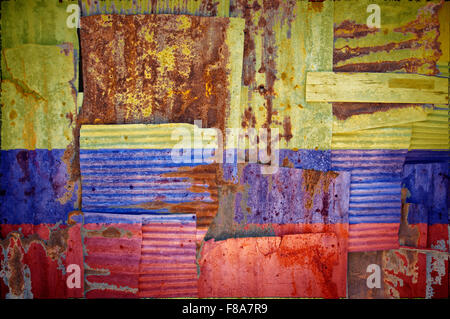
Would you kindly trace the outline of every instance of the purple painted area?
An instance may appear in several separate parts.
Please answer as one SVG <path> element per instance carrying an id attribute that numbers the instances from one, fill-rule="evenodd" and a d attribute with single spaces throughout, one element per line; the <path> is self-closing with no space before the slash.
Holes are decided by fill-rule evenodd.
<path id="1" fill-rule="evenodd" d="M 239 223 L 243 221 L 247 223 L 274 223 L 278 224 L 301 223 L 322 223 L 326 224 L 341 223 L 346 223 L 348 219 L 347 215 L 349 198 L 350 173 L 344 172 L 339 173 L 297 169 L 289 168 L 280 168 L 276 174 L 268 175 L 262 175 L 260 169 L 262 165 L 250 164 L 244 168 L 240 183 L 245 189 L 236 195 L 235 208 L 235 221 Z"/>
<path id="2" fill-rule="evenodd" d="M 69 200 L 62 204 L 63 199 L 68 191 L 66 187 L 69 177 L 67 173 L 66 166 L 62 159 L 65 150 L 16 150 L 0 151 L 0 220 L 2 224 L 22 224 L 26 223 L 33 224 L 67 222 L 68 213 L 73 210 L 76 199 L 76 189 L 70 191 Z"/>
<path id="3" fill-rule="evenodd" d="M 403 175 L 402 186 L 408 190 L 408 195 L 406 199 L 406 203 L 411 203 L 408 215 L 408 224 L 428 223 L 429 225 L 438 224 L 448 224 L 448 199 L 449 191 L 448 168 L 448 163 L 431 163 L 429 164 L 409 164 L 404 166 L 403 171 Z"/>

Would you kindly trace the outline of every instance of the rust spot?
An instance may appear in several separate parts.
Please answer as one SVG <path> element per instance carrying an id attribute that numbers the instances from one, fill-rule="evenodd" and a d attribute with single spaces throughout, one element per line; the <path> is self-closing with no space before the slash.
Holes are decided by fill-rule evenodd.
<path id="1" fill-rule="evenodd" d="M 15 110 L 11 110 L 9 114 L 9 117 L 12 121 L 13 120 L 18 117 L 16 116 L 18 115 L 16 111 Z"/>
<path id="2" fill-rule="evenodd" d="M 288 158 L 289 157 L 285 157 L 282 162 L 282 166 L 285 167 L 294 168 L 294 164 L 291 162 L 290 161 Z"/>
<path id="3" fill-rule="evenodd" d="M 22 265 L 23 254 L 21 250 L 18 245 L 16 241 L 14 247 L 12 250 L 8 259 L 8 266 L 10 274 L 9 281 L 9 287 L 12 294 L 16 296 L 20 296 L 23 294 L 25 281 L 24 280 L 23 263 Z"/>
<path id="4" fill-rule="evenodd" d="M 110 238 L 120 238 L 121 236 L 121 232 L 117 229 L 115 227 L 111 227 L 111 226 L 109 227 L 103 231 L 102 232 L 103 237 Z"/>

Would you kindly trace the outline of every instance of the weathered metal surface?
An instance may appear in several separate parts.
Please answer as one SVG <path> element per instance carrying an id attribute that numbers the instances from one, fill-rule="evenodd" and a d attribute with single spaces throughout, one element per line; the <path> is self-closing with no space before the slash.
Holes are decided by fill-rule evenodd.
<path id="1" fill-rule="evenodd" d="M 402 192 L 402 218 L 399 233 L 400 245 L 422 248 L 434 249 L 444 251 L 449 251 L 448 216 L 448 196 L 449 192 L 448 169 L 448 163 L 433 163 L 429 164 L 416 164 L 404 165 L 403 169 Z"/>
<path id="2" fill-rule="evenodd" d="M 405 158 L 406 150 L 333 150 L 332 155 L 333 171 L 347 171 L 351 172 L 350 198 L 348 214 L 349 224 L 349 251 L 363 251 L 398 248 L 398 229 L 400 224 L 401 210 L 401 188 L 402 168 Z"/>
<path id="3" fill-rule="evenodd" d="M 412 133 L 410 150 L 420 149 L 431 150 L 450 150 L 449 133 L 450 126 L 449 119 L 450 118 L 449 107 L 446 108 L 438 108 L 429 113 L 425 121 L 415 122 L 412 125 Z"/>
<path id="4" fill-rule="evenodd" d="M 411 124 L 404 124 L 390 127 L 382 127 L 356 131 L 350 132 L 333 132 L 332 143 L 332 153 L 336 150 L 350 150 L 354 149 L 367 150 L 407 150 L 410 146 L 412 130 Z"/>
<path id="5" fill-rule="evenodd" d="M 205 237 L 207 243 L 213 240 L 225 240 L 229 238 L 252 237 L 270 237 L 296 234 L 317 233 L 336 237 L 336 259 L 334 271 L 339 278 L 345 278 L 347 268 L 348 212 L 350 174 L 346 172 L 326 172 L 286 168 L 281 167 L 275 174 L 265 175 L 261 174 L 261 165 L 253 164 L 248 164 L 240 168 L 239 175 L 239 180 L 237 184 L 224 184 L 219 187 L 219 209 L 216 217 Z M 338 289 L 339 297 L 345 297 L 345 290 Z"/>
<path id="6" fill-rule="evenodd" d="M 212 164 L 212 151 L 215 147 L 212 135 L 208 135 L 209 129 L 200 129 L 188 124 L 171 124 L 149 125 L 138 124 L 134 125 L 89 125 L 81 127 L 80 148 L 80 156 L 82 180 L 83 211 L 113 213 L 193 213 L 197 215 L 198 230 L 204 234 L 217 212 L 218 203 L 217 194 L 217 164 Z M 189 152 L 188 158 L 175 159 L 172 154 L 177 151 Z M 193 138 L 197 134 L 202 140 L 197 146 Z"/>
<path id="7" fill-rule="evenodd" d="M 142 245 L 139 278 L 139 297 L 153 297 L 157 298 L 178 297 L 197 297 L 198 293 L 197 282 L 196 245 L 196 216 L 193 214 L 173 214 L 168 215 L 145 217 L 142 222 Z"/>
<path id="8" fill-rule="evenodd" d="M 348 293 L 348 297 L 352 299 L 371 298 L 379 299 L 392 298 L 448 298 L 448 255 L 440 252 L 427 251 L 408 249 L 386 250 L 385 251 L 367 252 L 349 253 Z M 374 282 L 373 277 L 375 273 L 373 269 L 368 268 L 369 265 L 375 265 L 379 266 L 380 287 L 369 288 L 367 282 Z"/>
<path id="9" fill-rule="evenodd" d="M 277 237 L 236 238 L 218 242 L 208 241 L 203 245 L 199 262 L 200 269 L 199 286 L 199 297 L 314 297 L 333 298 L 342 297 L 346 285 L 345 276 L 339 276 L 335 266 L 338 260 L 337 239 L 333 233 L 307 234 L 289 235 Z"/>
<path id="10" fill-rule="evenodd" d="M 78 56 L 79 49 L 77 32 L 77 28 L 68 28 L 66 22 L 69 15 L 66 10 L 69 5 L 77 4 L 77 0 L 44 1 L 28 0 L 1 1 L 1 9 L 2 17 L 1 22 L 2 32 L 1 43 L 3 49 L 7 49 L 16 48 L 24 44 L 55 45 L 60 45 L 64 43 L 69 43 L 73 46 L 76 63 L 74 67 L 76 79 L 73 84 L 78 90 Z M 5 71 L 4 57 L 2 55 L 2 79 L 9 78 Z"/>
<path id="11" fill-rule="evenodd" d="M 141 216 L 105 214 L 97 213 L 85 213 L 82 231 L 84 264 L 84 297 L 89 298 L 137 298 L 139 286 L 139 267 L 141 255 L 142 235 L 142 231 Z"/>
<path id="12" fill-rule="evenodd" d="M 2 111 L 1 142 L 3 150 L 14 149 L 65 149 L 73 140 L 72 131 L 76 114 L 76 92 L 73 84 L 75 79 L 73 47 L 70 43 L 59 46 L 51 46 L 27 44 L 9 49 L 3 49 L 3 57 L 6 67 L 2 76 Z"/>
<path id="13" fill-rule="evenodd" d="M 13 299 L 20 298 L 80 298 L 83 294 L 83 282 L 80 288 L 68 288 L 66 281 L 68 277 L 67 269 L 68 265 L 73 264 L 79 265 L 81 271 L 80 275 L 83 276 L 83 257 L 80 232 L 80 223 L 70 226 L 54 224 L 41 224 L 37 225 L 25 224 L 11 225 L 2 223 L 0 227 L 1 235 L 0 245 L 2 250 L 0 254 L 1 261 L 0 280 L 0 297 Z"/>
<path id="14" fill-rule="evenodd" d="M 318 3 L 303 1 L 231 1 L 230 15 L 245 18 L 245 28 L 243 74 L 241 94 L 241 112 L 240 127 L 245 128 L 278 128 L 280 133 L 280 149 L 288 151 L 301 160 L 294 162 L 284 161 L 285 155 L 279 160 L 282 166 L 329 170 L 329 153 L 321 151 L 330 150 L 331 128 L 331 106 L 326 103 L 306 103 L 304 94 L 306 71 L 332 71 L 332 31 L 333 1 Z M 322 161 L 309 162 L 307 157 L 312 153 L 319 152 L 315 158 Z"/>
<path id="15" fill-rule="evenodd" d="M 68 173 L 64 150 L 1 150 L 0 155 L 0 218 L 1 224 L 18 224 L 65 223 L 77 204 L 77 186 L 73 187 Z"/>
<path id="16" fill-rule="evenodd" d="M 81 38 L 83 59 L 84 98 L 80 121 L 85 124 L 159 123 L 163 122 L 182 123 L 192 123 L 196 120 L 202 120 L 204 126 L 218 128 L 225 132 L 225 126 L 234 127 L 239 115 L 239 88 L 241 76 L 243 41 L 243 19 L 198 17 L 183 15 L 97 15 L 81 18 Z"/>
<path id="17" fill-rule="evenodd" d="M 402 103 L 444 104 L 448 102 L 448 79 L 435 76 L 428 76 L 413 74 L 362 72 L 308 72 L 306 83 L 306 100 L 312 102 L 344 102 L 367 103 Z"/>
<path id="18" fill-rule="evenodd" d="M 333 70 L 337 72 L 394 72 L 415 73 L 427 75 L 443 75 L 442 70 L 448 67 L 448 20 L 445 13 L 448 8 L 443 2 L 407 1 L 370 1 L 340 1 L 335 3 Z M 377 104 L 361 103 L 357 105 L 346 103 L 333 103 L 333 112 L 334 118 L 333 129 L 338 128 L 342 131 L 349 131 L 425 120 L 426 112 L 418 105 L 386 104 Z M 369 5 L 375 3 L 380 7 L 381 17 L 381 28 L 369 28 L 365 22 L 369 14 L 365 11 Z M 445 64 L 445 68 L 440 67 Z"/>
<path id="19" fill-rule="evenodd" d="M 86 0 L 81 0 L 81 11 L 83 16 L 86 16 L 102 14 L 190 14 L 200 16 L 210 16 L 229 17 L 229 0 L 214 1 L 212 0 L 102 0 L 98 1 Z"/>

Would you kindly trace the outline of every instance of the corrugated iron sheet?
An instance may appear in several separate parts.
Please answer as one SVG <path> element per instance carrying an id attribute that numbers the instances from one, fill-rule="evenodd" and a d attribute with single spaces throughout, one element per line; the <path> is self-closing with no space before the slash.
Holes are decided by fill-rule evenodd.
<path id="1" fill-rule="evenodd" d="M 244 20 L 240 19 L 224 18 L 211 18 L 181 15 L 96 15 L 81 18 L 81 38 L 83 59 L 84 98 L 81 116 L 82 124 L 160 123 L 164 122 L 181 123 L 192 123 L 196 120 L 202 120 L 203 126 L 219 128 L 225 133 L 225 127 L 237 127 L 239 104 L 239 88 L 241 76 Z"/>
<path id="2" fill-rule="evenodd" d="M 241 112 L 240 127 L 245 128 L 278 128 L 280 133 L 280 147 L 282 152 L 292 153 L 291 157 L 297 157 L 300 161 L 288 161 L 288 156 L 281 157 L 280 166 L 327 170 L 329 166 L 329 153 L 331 138 L 331 106 L 326 103 L 306 103 L 304 93 L 306 71 L 332 71 L 332 30 L 333 1 L 318 3 L 303 1 L 245 1 L 231 1 L 230 16 L 245 18 L 244 55 L 241 96 Z M 312 162 L 308 160 L 310 153 L 318 152 L 314 159 L 321 160 Z"/>
<path id="3" fill-rule="evenodd" d="M 80 266 L 81 274 L 83 277 L 83 257 L 80 232 L 81 224 L 75 224 L 71 226 L 55 224 L 41 224 L 37 225 L 27 224 L 10 225 L 1 223 L 0 227 L 1 235 L 1 246 L 0 297 L 11 299 L 23 298 L 27 299 L 34 298 L 81 298 L 83 294 L 83 282 L 80 288 L 68 288 L 66 282 L 68 274 L 66 271 L 69 264 L 76 264 Z"/>
<path id="4" fill-rule="evenodd" d="M 352 299 L 371 298 L 379 299 L 392 298 L 448 298 L 448 255 L 440 252 L 427 251 L 408 249 L 397 249 L 384 251 L 349 253 L 348 293 L 348 297 Z M 377 264 L 380 268 L 380 288 L 368 288 L 367 283 L 368 277 L 374 273 L 373 270 L 367 271 L 369 265 Z"/>
<path id="5" fill-rule="evenodd" d="M 340 276 L 335 266 L 338 261 L 337 240 L 336 236 L 331 233 L 289 235 L 278 237 L 232 238 L 220 242 L 208 241 L 203 245 L 199 262 L 200 269 L 199 286 L 199 297 L 315 297 L 336 298 L 340 296 L 346 285 L 345 277 Z"/>
<path id="6" fill-rule="evenodd" d="M 396 72 L 415 73 L 427 75 L 443 75 L 441 70 L 448 69 L 448 45 L 446 45 L 448 34 L 447 21 L 445 13 L 448 8 L 441 2 L 430 2 L 420 1 L 403 3 L 384 1 L 340 1 L 335 4 L 334 25 L 334 37 L 333 70 L 337 72 Z M 432 109 L 416 104 L 337 103 L 333 103 L 333 137 L 335 132 L 347 132 L 378 127 L 389 126 L 426 120 L 427 115 Z M 382 18 L 381 28 L 369 28 L 366 23 L 369 13 L 365 14 L 368 5 L 375 3 L 380 7 Z M 440 67 L 445 64 L 445 68 Z"/>
<path id="7" fill-rule="evenodd" d="M 449 251 L 448 216 L 448 196 L 449 192 L 448 169 L 448 163 L 431 163 L 429 164 L 414 164 L 404 165 L 403 170 L 402 191 L 403 195 L 402 202 L 402 220 L 399 233 L 400 244 L 406 246 L 433 249 L 444 251 Z"/>
<path id="8" fill-rule="evenodd" d="M 142 231 L 141 216 L 120 215 L 95 213 L 85 213 L 82 231 L 84 260 L 84 297 L 89 298 L 137 298 L 139 286 L 139 268 L 141 255 L 142 237 Z"/>
<path id="9" fill-rule="evenodd" d="M 402 168 L 407 150 L 332 150 L 332 157 L 333 171 L 347 171 L 351 172 L 350 198 L 348 214 L 349 222 L 349 251 L 363 251 L 398 248 L 398 229 L 400 224 L 401 210 L 401 190 Z"/>
<path id="10" fill-rule="evenodd" d="M 94 125 L 82 126 L 80 141 L 80 156 L 82 180 L 83 211 L 94 212 L 139 214 L 160 213 L 193 213 L 197 215 L 197 224 L 199 233 L 205 233 L 217 212 L 218 203 L 217 194 L 217 164 L 212 164 L 212 151 L 215 147 L 212 136 L 207 134 L 211 129 L 195 129 L 204 136 L 203 143 L 198 146 L 194 145 L 194 125 L 185 124 L 171 124 L 149 125 L 138 124 L 134 125 Z M 190 152 L 189 157 L 177 163 L 171 156 L 173 149 Z M 201 147 L 205 147 L 202 157 Z M 197 157 L 200 149 L 200 158 Z"/>
<path id="11" fill-rule="evenodd" d="M 219 189 L 219 211 L 205 238 L 206 243 L 237 237 L 273 237 L 300 234 L 312 233 L 336 237 L 336 261 L 333 266 L 335 275 L 341 279 L 346 277 L 347 261 L 348 219 L 347 213 L 348 209 L 350 174 L 346 172 L 326 172 L 286 168 L 281 167 L 275 174 L 265 175 L 261 173 L 261 165 L 255 164 L 247 164 L 240 168 L 239 175 L 239 182 L 235 184 L 222 185 Z M 340 286 L 336 293 L 341 297 L 345 297 L 345 286 Z M 205 259 L 206 264 L 215 262 Z M 255 285 L 250 281 L 248 285 Z"/>
<path id="12" fill-rule="evenodd" d="M 2 78 L 2 149 L 64 149 L 73 141 L 72 132 L 75 124 L 73 118 L 77 111 L 76 106 L 76 92 L 73 86 L 75 79 L 73 46 L 67 43 L 60 46 L 52 46 L 29 44 L 21 45 L 17 47 L 3 49 L 3 59 L 6 65 L 5 74 Z"/>
<path id="13" fill-rule="evenodd" d="M 178 297 L 197 297 L 198 293 L 197 282 L 196 243 L 196 218 L 195 214 L 174 214 L 170 215 L 154 216 L 144 218 L 142 222 L 142 244 L 139 279 L 139 297 L 153 297 L 157 298 Z"/>
<path id="14" fill-rule="evenodd" d="M 81 0 L 81 11 L 83 16 L 86 16 L 102 14 L 190 14 L 198 16 L 210 16 L 229 17 L 229 0 L 214 1 L 210 0 L 156 0 L 151 1 L 147 0 L 127 0 L 105 0 L 101 1 Z"/>

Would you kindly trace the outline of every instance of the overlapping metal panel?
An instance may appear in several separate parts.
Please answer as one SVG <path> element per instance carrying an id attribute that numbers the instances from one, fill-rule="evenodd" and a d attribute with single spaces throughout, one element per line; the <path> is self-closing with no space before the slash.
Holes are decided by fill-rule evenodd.
<path id="1" fill-rule="evenodd" d="M 402 168 L 407 150 L 332 150 L 332 161 L 333 169 L 337 171 L 351 171 L 350 198 L 348 214 L 349 222 L 349 251 L 362 251 L 398 248 L 398 229 L 400 224 L 401 210 L 401 188 Z"/>
<path id="2" fill-rule="evenodd" d="M 208 227 L 217 212 L 217 164 L 213 164 L 214 156 L 213 150 L 217 147 L 210 129 L 201 129 L 188 124 L 168 124 L 152 125 L 136 124 L 134 125 L 92 125 L 82 126 L 80 140 L 80 156 L 82 180 L 83 211 L 92 212 L 139 214 L 178 213 L 192 213 L 197 215 L 197 225 L 200 233 L 206 233 Z M 197 133 L 203 140 L 197 145 L 194 139 Z M 180 150 L 183 157 L 177 157 Z"/>
<path id="3" fill-rule="evenodd" d="M 203 126 L 219 128 L 225 133 L 225 127 L 237 127 L 236 123 L 239 115 L 239 88 L 241 79 L 244 20 L 235 18 L 212 18 L 182 15 L 96 15 L 81 18 L 81 37 L 83 60 L 84 99 L 81 115 L 82 124 L 164 123 L 165 122 L 193 124 L 195 120 L 202 120 Z"/>
<path id="4" fill-rule="evenodd" d="M 83 274 L 83 256 L 80 230 L 81 224 L 66 225 L 42 223 L 38 225 L 26 224 L 7 225 L 2 222 L 0 226 L 1 236 L 1 242 L 0 263 L 1 267 L 0 276 L 0 297 L 9 299 L 52 298 L 82 298 L 84 289 L 82 280 L 79 287 L 69 287 L 66 282 L 70 279 L 67 270 L 69 265 L 75 264 L 80 266 L 79 273 L 82 279 Z"/>
<path id="5" fill-rule="evenodd" d="M 196 247 L 196 218 L 195 214 L 173 214 L 171 215 L 165 215 L 145 217 L 142 222 L 142 244 L 139 279 L 139 297 L 153 297 L 157 298 L 178 297 L 198 297 L 197 278 Z"/>
<path id="6" fill-rule="evenodd" d="M 449 251 L 449 240 L 448 224 L 449 220 L 448 209 L 449 182 L 448 179 L 448 163 L 430 163 L 426 164 L 408 164 L 403 166 L 402 189 L 403 196 L 402 201 L 402 220 L 399 233 L 400 245 L 422 248 L 433 249 L 443 251 Z"/>
<path id="7" fill-rule="evenodd" d="M 97 213 L 84 213 L 82 233 L 84 265 L 84 297 L 89 298 L 137 298 L 139 287 L 139 269 L 141 254 L 142 237 L 141 226 L 141 216 L 107 214 Z"/>

